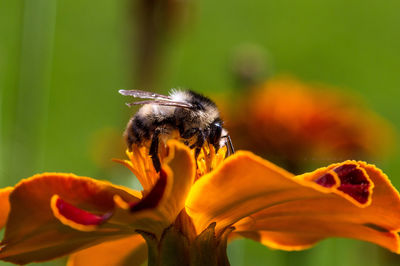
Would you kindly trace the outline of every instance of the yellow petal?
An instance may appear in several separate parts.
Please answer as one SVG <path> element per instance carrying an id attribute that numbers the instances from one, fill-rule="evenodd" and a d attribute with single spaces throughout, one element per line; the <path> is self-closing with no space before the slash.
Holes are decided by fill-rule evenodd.
<path id="1" fill-rule="evenodd" d="M 145 146 L 138 147 L 137 145 L 132 145 L 132 151 L 126 151 L 127 156 L 129 157 L 130 161 L 124 160 L 126 161 L 116 161 L 123 164 L 129 168 L 135 175 L 141 184 L 145 195 L 155 184 L 157 180 L 157 173 L 155 170 L 147 147 Z"/>
<path id="2" fill-rule="evenodd" d="M 104 266 L 139 266 L 143 264 L 147 258 L 147 247 L 143 238 L 139 235 L 135 235 L 107 242 L 76 252 L 69 257 L 67 266 L 85 266 L 89 265 Z"/>

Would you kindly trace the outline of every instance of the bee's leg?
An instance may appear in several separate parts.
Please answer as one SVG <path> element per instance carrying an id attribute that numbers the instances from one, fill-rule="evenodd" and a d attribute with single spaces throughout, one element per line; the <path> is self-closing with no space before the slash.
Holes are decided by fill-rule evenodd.
<path id="1" fill-rule="evenodd" d="M 201 149 L 203 146 L 205 141 L 205 137 L 203 132 L 200 130 L 198 131 L 197 140 L 195 144 L 194 143 L 195 149 L 195 155 L 196 167 L 198 167 L 197 163 L 197 159 L 200 153 Z"/>
<path id="2" fill-rule="evenodd" d="M 158 129 L 156 129 L 153 134 L 150 148 L 149 153 L 150 157 L 151 156 L 154 168 L 155 168 L 156 172 L 160 172 L 161 168 L 161 163 L 158 155 L 159 137 L 161 131 Z"/>

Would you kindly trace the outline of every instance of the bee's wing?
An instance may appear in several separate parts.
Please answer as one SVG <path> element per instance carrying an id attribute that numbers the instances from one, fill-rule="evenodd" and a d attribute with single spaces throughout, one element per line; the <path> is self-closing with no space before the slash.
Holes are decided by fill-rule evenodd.
<path id="1" fill-rule="evenodd" d="M 167 96 L 159 94 L 152 92 L 145 91 L 139 90 L 119 90 L 119 93 L 125 96 L 131 96 L 136 98 L 149 99 L 157 99 L 155 100 L 161 99 L 166 101 L 170 101 L 172 100 L 170 96 Z"/>
<path id="2" fill-rule="evenodd" d="M 140 102 L 127 103 L 127 104 L 129 107 L 135 105 L 152 104 L 166 106 L 171 106 L 185 108 L 191 108 L 194 106 L 191 104 L 186 102 L 182 102 L 167 100 L 157 99 L 159 100 L 138 101 Z"/>
<path id="3" fill-rule="evenodd" d="M 127 103 L 128 106 L 138 105 L 149 104 L 153 104 L 165 106 L 172 106 L 184 108 L 192 108 L 193 106 L 192 104 L 185 102 L 175 101 L 169 96 L 167 96 L 151 92 L 139 90 L 119 90 L 119 93 L 125 96 L 131 96 L 137 98 L 147 99 L 151 99 L 153 100 L 139 101 L 140 102 Z"/>

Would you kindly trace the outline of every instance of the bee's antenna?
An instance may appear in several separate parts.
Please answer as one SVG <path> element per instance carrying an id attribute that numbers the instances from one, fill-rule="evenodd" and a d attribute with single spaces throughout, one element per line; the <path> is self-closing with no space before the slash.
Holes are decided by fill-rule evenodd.
<path id="1" fill-rule="evenodd" d="M 232 143 L 230 135 L 227 135 L 227 141 L 232 155 L 233 154 L 235 153 L 235 150 Z"/>

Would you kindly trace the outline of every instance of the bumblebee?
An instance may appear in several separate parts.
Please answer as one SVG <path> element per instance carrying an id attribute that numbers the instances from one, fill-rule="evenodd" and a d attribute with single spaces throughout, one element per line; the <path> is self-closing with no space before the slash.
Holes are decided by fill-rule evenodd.
<path id="1" fill-rule="evenodd" d="M 120 94 L 149 100 L 140 101 L 126 104 L 129 106 L 138 105 L 143 105 L 138 111 L 130 120 L 127 125 L 124 135 L 129 151 L 133 144 L 140 146 L 146 145 L 149 146 L 149 152 L 155 169 L 158 173 L 161 168 L 158 152 L 160 141 L 165 141 L 174 137 L 174 133 L 178 132 L 180 140 L 193 149 L 195 149 L 195 153 L 196 159 L 199 154 L 202 147 L 206 141 L 217 150 L 221 147 L 227 146 L 228 155 L 234 153 L 234 149 L 230 137 L 225 129 L 216 104 L 208 98 L 195 92 L 188 90 L 183 91 L 179 90 L 172 90 L 168 96 L 146 91 L 136 90 L 119 90 Z"/>

